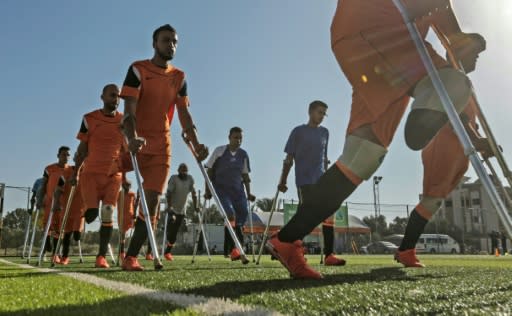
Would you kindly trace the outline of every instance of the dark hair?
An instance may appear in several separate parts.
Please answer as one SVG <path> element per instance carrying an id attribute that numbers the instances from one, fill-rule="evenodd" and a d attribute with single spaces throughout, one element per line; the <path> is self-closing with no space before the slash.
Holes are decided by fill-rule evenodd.
<path id="1" fill-rule="evenodd" d="M 70 151 L 70 148 L 66 146 L 62 146 L 60 147 L 59 147 L 58 151 L 58 155 L 59 155 L 64 151 Z"/>
<path id="2" fill-rule="evenodd" d="M 321 101 L 317 100 L 315 100 L 309 104 L 309 108 L 308 111 L 310 111 L 314 110 L 319 107 L 324 107 L 326 109 L 328 108 L 327 104 Z"/>
<path id="3" fill-rule="evenodd" d="M 184 163 L 180 163 L 178 167 L 178 169 L 182 169 L 180 168 L 184 167 L 188 169 L 188 166 Z"/>
<path id="4" fill-rule="evenodd" d="M 229 136 L 230 136 L 234 133 L 242 133 L 243 131 L 240 127 L 234 126 L 236 127 L 232 127 L 229 132 Z"/>
<path id="5" fill-rule="evenodd" d="M 106 90 L 111 87 L 115 87 L 118 88 L 116 84 L 112 83 L 110 83 L 108 84 L 103 87 L 102 94 L 105 94 Z"/>
<path id="6" fill-rule="evenodd" d="M 158 34 L 162 31 L 166 31 L 164 30 L 170 31 L 174 33 L 176 33 L 176 30 L 169 24 L 165 24 L 156 29 L 153 33 L 153 42 L 156 42 L 158 37 Z"/>

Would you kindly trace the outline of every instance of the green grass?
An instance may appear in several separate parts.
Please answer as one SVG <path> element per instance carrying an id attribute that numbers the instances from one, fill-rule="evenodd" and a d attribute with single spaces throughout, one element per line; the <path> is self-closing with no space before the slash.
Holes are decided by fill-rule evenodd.
<path id="1" fill-rule="evenodd" d="M 0 263 L 0 315 L 123 315 L 128 311 L 133 314 L 144 315 L 170 315 L 195 315 L 190 311 L 178 308 L 162 302 L 158 302 L 135 296 L 131 296 L 78 281 L 53 273 L 45 273 Z"/>
<path id="2" fill-rule="evenodd" d="M 152 268 L 152 262 L 141 260 L 148 270 L 143 272 L 127 273 L 114 268 L 102 272 L 92 268 L 92 258 L 88 258 L 86 263 L 80 265 L 75 263 L 59 269 L 93 274 L 102 278 L 138 284 L 152 289 L 213 297 L 231 298 L 235 302 L 263 307 L 286 314 L 315 315 L 353 315 L 386 314 L 390 315 L 433 314 L 459 315 L 464 314 L 512 314 L 512 257 L 449 255 L 424 255 L 419 257 L 428 268 L 420 269 L 405 269 L 393 261 L 391 255 L 373 256 L 344 256 L 348 263 L 346 267 L 329 267 L 319 266 L 319 256 L 308 256 L 309 262 L 323 273 L 325 278 L 319 281 L 292 280 L 276 260 L 271 262 L 266 255 L 259 265 L 251 264 L 244 266 L 238 262 L 231 262 L 220 256 L 214 256 L 211 263 L 204 256 L 196 258 L 196 263 L 190 264 L 190 256 L 177 256 L 174 262 L 165 264 L 165 270 L 156 272 Z M 102 302 L 88 302 L 77 293 L 71 297 L 81 300 L 68 304 L 77 309 L 80 304 L 90 306 L 101 305 L 105 308 L 124 299 L 119 295 L 107 295 L 95 288 Z M 43 282 L 58 290 L 58 276 L 45 274 L 30 278 L 22 275 L 16 283 L 31 288 L 38 279 L 45 278 Z M 35 297 L 30 300 L 40 303 L 44 286 L 39 285 L 39 290 L 20 295 L 10 288 L 14 296 L 30 295 Z M 84 284 L 77 287 L 82 293 L 86 293 Z M 20 308 L 24 301 L 18 301 L 15 307 Z M 7 309 L 1 303 L 0 309 L 3 313 Z M 31 310 L 31 306 L 24 306 L 22 310 Z M 163 312 L 157 308 L 154 313 Z M 4 292 L 2 283 L 2 300 Z"/>

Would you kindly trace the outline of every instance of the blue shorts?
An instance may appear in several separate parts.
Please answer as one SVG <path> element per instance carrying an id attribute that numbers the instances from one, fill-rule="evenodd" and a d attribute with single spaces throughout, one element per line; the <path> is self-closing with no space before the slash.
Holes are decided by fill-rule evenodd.
<path id="1" fill-rule="evenodd" d="M 223 190 L 222 188 L 216 188 L 216 191 L 221 203 L 228 218 L 229 219 L 234 218 L 235 220 L 236 226 L 243 226 L 247 220 L 248 214 L 248 207 L 247 198 L 244 192 L 238 192 L 234 193 L 227 190 Z"/>

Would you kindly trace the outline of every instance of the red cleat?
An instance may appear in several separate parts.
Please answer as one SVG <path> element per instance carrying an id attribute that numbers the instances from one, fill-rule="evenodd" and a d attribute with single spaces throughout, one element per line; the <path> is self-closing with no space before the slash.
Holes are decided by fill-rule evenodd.
<path id="1" fill-rule="evenodd" d="M 98 256 L 96 257 L 95 268 L 109 268 L 110 266 L 104 256 Z"/>
<path id="2" fill-rule="evenodd" d="M 122 264 L 122 270 L 129 271 L 143 271 L 144 269 L 139 263 L 136 257 L 132 256 L 126 256 Z"/>
<path id="3" fill-rule="evenodd" d="M 60 264 L 63 265 L 68 265 L 70 261 L 68 257 L 62 257 L 60 260 Z"/>
<path id="4" fill-rule="evenodd" d="M 343 259 L 338 258 L 333 254 L 335 253 L 332 253 L 327 256 L 326 256 L 324 261 L 324 265 L 329 266 L 344 266 L 346 263 L 347 262 Z"/>
<path id="5" fill-rule="evenodd" d="M 281 262 L 290 273 L 291 276 L 296 279 L 321 279 L 323 278 L 321 274 L 309 266 L 306 262 L 303 254 L 302 241 L 298 240 L 292 243 L 281 242 L 277 237 L 277 233 L 266 242 L 266 249 Z"/>
<path id="6" fill-rule="evenodd" d="M 166 253 L 165 252 L 164 257 L 167 261 L 173 261 L 174 259 L 171 253 L 169 252 L 170 253 Z"/>
<path id="7" fill-rule="evenodd" d="M 231 261 L 233 261 L 240 260 L 241 256 L 240 252 L 237 248 L 233 248 L 233 250 L 232 250 L 230 255 Z"/>
<path id="8" fill-rule="evenodd" d="M 153 255 L 151 253 L 147 253 L 145 257 L 145 259 L 149 261 L 153 261 L 154 259 Z"/>
<path id="9" fill-rule="evenodd" d="M 394 258 L 396 261 L 402 264 L 406 267 L 412 267 L 421 268 L 425 267 L 418 259 L 416 256 L 416 250 L 414 247 L 413 249 L 409 249 L 401 251 L 399 250 L 395 253 Z"/>

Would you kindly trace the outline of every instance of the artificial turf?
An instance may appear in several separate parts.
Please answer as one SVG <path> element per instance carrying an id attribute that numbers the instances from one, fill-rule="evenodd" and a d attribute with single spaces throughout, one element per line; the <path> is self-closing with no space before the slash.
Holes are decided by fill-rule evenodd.
<path id="1" fill-rule="evenodd" d="M 238 262 L 233 262 L 215 255 L 210 263 L 205 256 L 197 257 L 195 263 L 191 265 L 190 256 L 175 256 L 176 260 L 171 263 L 166 262 L 164 271 L 153 271 L 151 261 L 139 260 L 147 267 L 146 271 L 127 273 L 115 268 L 105 271 L 92 268 L 92 257 L 83 264 L 73 264 L 59 269 L 93 274 L 99 277 L 141 285 L 148 288 L 184 294 L 193 294 L 209 297 L 228 298 L 238 303 L 263 307 L 286 314 L 309 315 L 409 315 L 512 314 L 512 256 L 504 257 L 465 255 L 425 255 L 419 257 L 428 267 L 421 269 L 403 268 L 392 260 L 392 255 L 360 256 L 351 255 L 343 257 L 348 260 L 345 267 L 327 267 L 319 265 L 319 256 L 308 256 L 308 261 L 324 274 L 324 279 L 318 281 L 292 280 L 278 262 L 272 261 L 266 256 L 258 266 L 253 263 L 244 266 Z M 116 300 L 120 298 L 106 297 L 103 304 L 108 305 L 109 300 Z M 53 279 L 48 279 L 52 286 L 58 288 Z M 22 279 L 18 283 L 36 282 Z"/>

